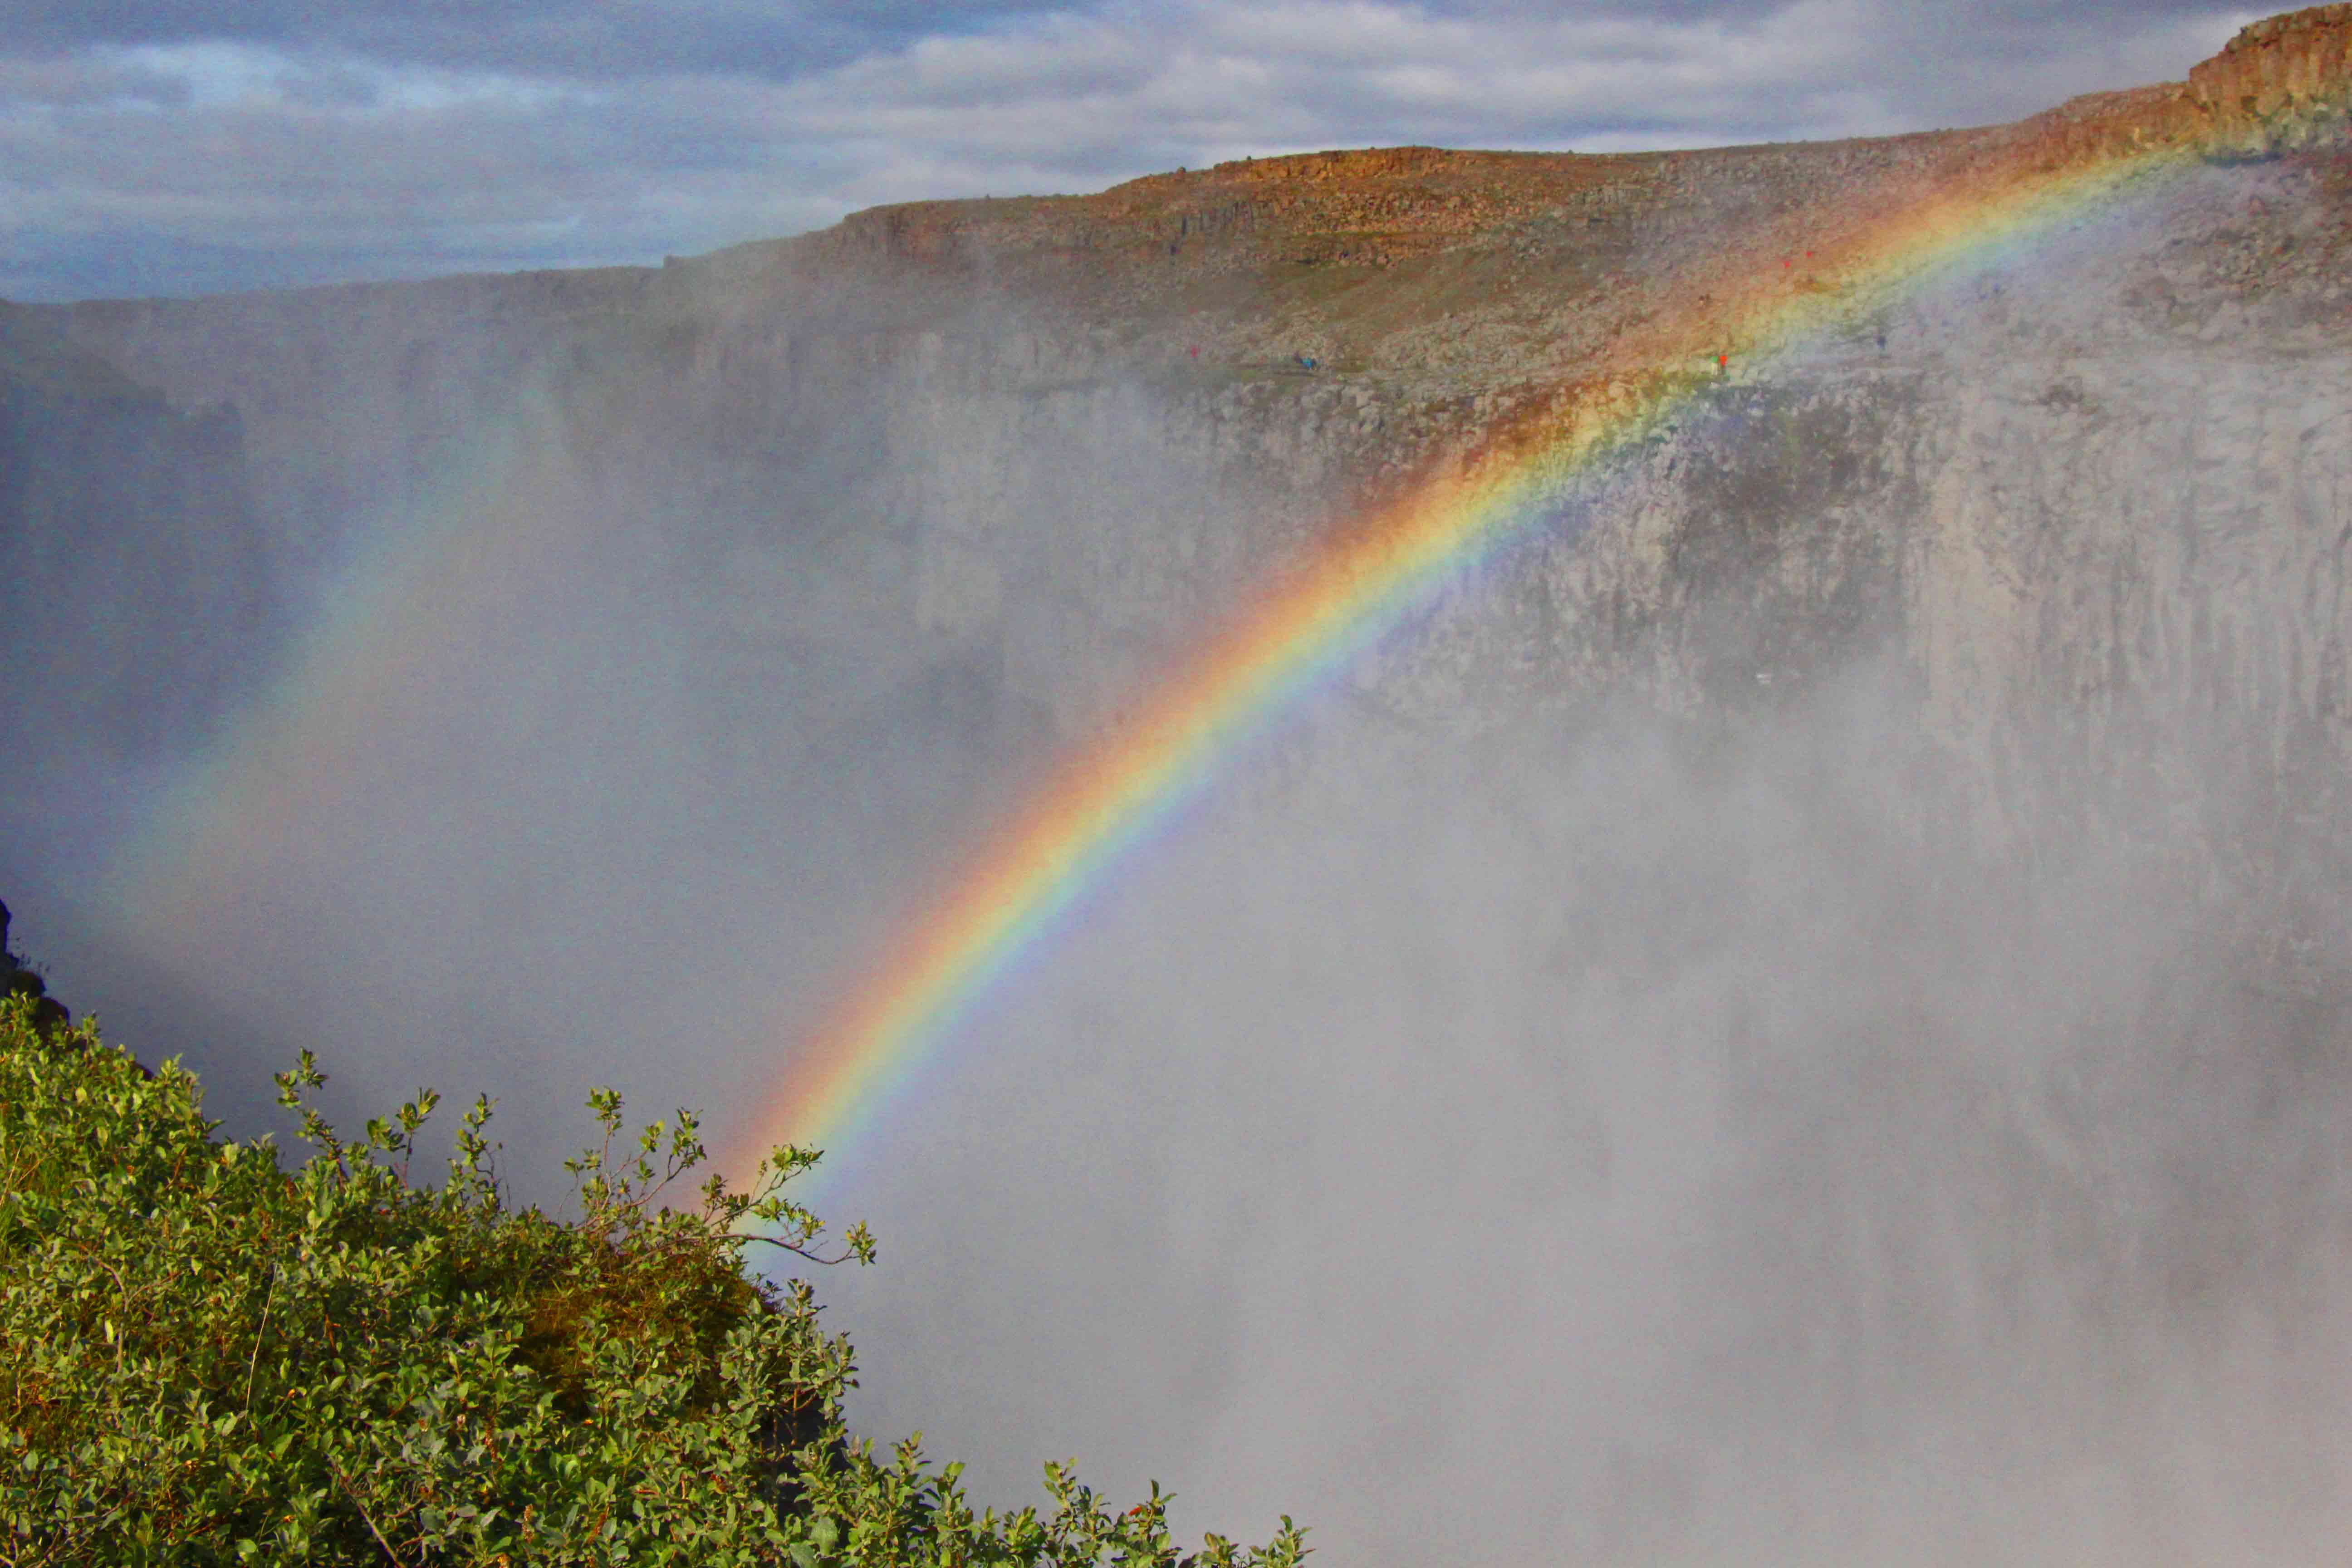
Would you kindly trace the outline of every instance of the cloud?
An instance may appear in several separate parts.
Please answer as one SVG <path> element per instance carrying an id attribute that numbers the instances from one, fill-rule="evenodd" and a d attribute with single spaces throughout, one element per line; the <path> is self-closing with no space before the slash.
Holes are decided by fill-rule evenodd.
<path id="1" fill-rule="evenodd" d="M 0 249 L 0 291 L 19 297 L 100 292 L 186 292 L 181 263 L 201 254 L 201 283 L 226 286 L 635 260 L 820 224 L 839 214 L 839 204 L 798 195 L 813 180 L 775 176 L 776 146 L 753 132 L 760 108 L 723 81 L 695 86 L 680 79 L 629 93 L 571 80 L 383 65 L 352 57 L 301 58 L 255 46 L 214 44 L 90 50 L 69 60 L 0 67 L 0 207 L 10 218 Z"/>
<path id="2" fill-rule="evenodd" d="M 153 1 L 92 7 L 37 3 L 0 23 L 0 295 L 63 298 L 524 267 L 638 262 L 819 226 L 865 205 L 921 197 L 1085 190 L 1153 170 L 1286 151 L 1400 142 L 1612 151 L 1885 133 L 2016 118 L 2082 91 L 2178 77 L 2253 13 L 2187 6 L 1894 6 L 1878 0 L 1633 7 L 1331 0 L 1122 0 L 1084 10 L 1032 4 L 777 9 L 726 4 L 609 8 L 564 0 L 464 19 L 448 7 L 247 8 L 236 23 L 213 23 L 207 8 Z"/>
<path id="3" fill-rule="evenodd" d="M 226 42 L 287 49 L 354 52 L 388 63 L 468 69 L 549 71 L 593 79 L 631 79 L 681 70 L 792 76 L 931 35 L 986 29 L 1034 13 L 1063 8 L 1064 0 L 888 0 L 876 5 L 819 0 L 669 0 L 619 5 L 602 0 L 535 0 L 488 8 L 454 0 L 369 0 L 322 7 L 293 0 L 263 0 L 229 9 L 201 0 L 20 0 L 0 17 L 0 51 L 58 52 L 93 47 Z"/>

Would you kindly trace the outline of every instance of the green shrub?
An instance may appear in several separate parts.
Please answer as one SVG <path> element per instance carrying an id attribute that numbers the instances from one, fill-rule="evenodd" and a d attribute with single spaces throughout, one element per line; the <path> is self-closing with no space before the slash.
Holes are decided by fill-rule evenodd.
<path id="1" fill-rule="evenodd" d="M 874 1259 L 862 1226 L 824 1258 L 822 1224 L 782 1190 L 817 1153 L 780 1147 L 740 1194 L 712 1177 L 688 1204 L 670 1194 L 705 1158 L 690 1114 L 647 1128 L 614 1159 L 624 1106 L 609 1089 L 590 1098 L 603 1141 L 572 1163 L 581 1216 L 562 1221 L 500 1201 L 481 1100 L 466 1117 L 443 1184 L 410 1181 L 415 1138 L 437 1101 L 430 1092 L 345 1142 L 307 1103 L 323 1079 L 309 1054 L 278 1081 L 315 1152 L 289 1171 L 271 1142 L 216 1140 L 194 1078 L 169 1061 L 150 1077 L 89 1025 L 42 1030 L 25 995 L 0 1005 L 0 1563 L 976 1564 L 1175 1564 L 1162 1494 L 1113 1513 L 1061 1466 L 1045 1467 L 1053 1512 L 974 1513 L 960 1494 L 956 1464 L 931 1471 L 911 1438 L 886 1462 L 844 1430 L 840 1399 L 856 1382 L 850 1343 L 822 1332 L 811 1287 L 747 1279 L 743 1249 L 761 1238 L 815 1263 Z M 1192 1563 L 1293 1568 L 1307 1550 L 1288 1519 L 1270 1545 L 1244 1552 L 1213 1534 Z"/>

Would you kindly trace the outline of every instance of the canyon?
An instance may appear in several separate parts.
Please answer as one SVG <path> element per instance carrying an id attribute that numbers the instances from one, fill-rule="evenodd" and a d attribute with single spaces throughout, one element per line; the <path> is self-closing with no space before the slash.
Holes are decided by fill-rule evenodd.
<path id="1" fill-rule="evenodd" d="M 1561 690 L 1640 675 L 1661 690 L 1748 699 L 1761 665 L 1823 661 L 1864 628 L 1897 637 L 1954 730 L 1997 750 L 2002 693 L 2067 690 L 2108 706 L 2208 662 L 2177 638 L 2223 638 L 2232 703 L 2326 730 L 2343 647 L 2328 521 L 2343 469 L 2347 184 L 2343 7 L 2326 5 L 2252 26 L 2185 84 L 2095 96 L 2018 125 L 1857 142 L 1599 157 L 1391 149 L 1256 160 L 1138 180 L 1097 195 L 917 204 L 858 214 L 833 230 L 641 269 L 476 278 L 213 299 L 9 309 L 10 386 L 27 459 L 12 464 L 12 585 L 41 603 L 70 591 L 38 467 L 63 453 L 139 452 L 96 465 L 152 492 L 95 505 L 196 518 L 168 547 L 212 554 L 140 573 L 149 591 L 194 595 L 156 622 L 219 627 L 252 612 L 259 559 L 298 574 L 347 560 L 365 520 L 413 507 L 449 453 L 534 388 L 657 451 L 743 526 L 746 570 L 763 582 L 840 581 L 879 615 L 847 635 L 771 605 L 739 616 L 883 688 L 961 673 L 1069 739 L 1234 589 L 1387 493 L 1475 456 L 1494 430 L 1568 384 L 1661 369 L 1644 324 L 1722 314 L 1668 368 L 1706 374 L 1728 355 L 1716 405 L 1780 437 L 1706 453 L 1704 478 L 1665 441 L 1622 528 L 1526 563 L 1566 641 L 1497 626 Z M 1791 363 L 1751 371 L 1729 300 L 1755 279 L 1795 289 L 1860 216 L 1994 172 L 2188 139 L 2218 150 L 2195 192 L 2057 279 L 1987 277 L 1975 299 L 1893 303 Z M 1147 433 L 1118 467 L 1249 495 L 1246 518 L 1140 492 L 1127 503 L 1165 516 L 1118 561 L 1066 537 L 1041 552 L 1014 521 L 1096 427 L 1147 407 Z M 814 477 L 851 489 L 820 540 L 748 521 Z M 1728 555 L 1743 562 L 1754 649 L 1698 651 Z M 2017 458 L 2064 451 L 2062 471 L 2019 470 Z M 2247 617 L 2275 593 L 2295 614 Z M 959 452 L 950 425 L 994 451 Z"/>
<path id="2" fill-rule="evenodd" d="M 1287 1505 L 1368 1560 L 1442 1556 L 1449 1499 L 1486 1510 L 1485 1554 L 1663 1560 L 1754 1523 L 1891 1552 L 1916 1520 L 1958 1561 L 2022 1517 L 2050 1562 L 2327 1538 L 2347 1493 L 2329 1445 L 2352 1174 L 2337 1148 L 2352 992 L 2352 5 L 2260 21 L 2178 82 L 2089 96 L 2016 124 L 1866 141 L 1599 156 L 1406 147 L 1254 158 L 1077 195 L 910 204 L 664 266 L 0 310 L 0 884 L 107 993 L 59 992 L 196 1059 L 233 1115 L 256 1051 L 340 1031 L 363 1096 L 504 1083 L 529 1147 L 537 1086 L 607 1072 L 749 1116 L 747 1086 L 1063 760 L 1104 745 L 1188 653 L 1346 532 L 1430 487 L 1508 465 L 1580 411 L 1649 407 L 1523 531 L 1459 568 L 1208 792 L 1197 868 L 1149 864 L 1136 910 L 1106 896 L 1002 1031 L 1009 1066 L 959 1069 L 958 1106 L 875 1190 L 883 1237 L 978 1268 L 937 1193 L 1009 1215 L 1052 1163 L 1095 1207 L 1012 1231 L 953 1347 L 921 1315 L 954 1273 L 857 1308 L 951 1397 L 950 1436 L 1007 1423 L 1023 1455 L 1060 1440 L 1048 1351 L 1097 1351 L 1112 1469 L 1174 1441 L 1213 1500 Z M 1384 1294 L 1392 1215 L 1469 1227 L 1475 1289 Z M 76 893 L 175 786 L 218 808 L 182 862 Z M 1958 234 L 1892 282 L 1863 264 L 1891 221 L 1946 203 Z M 1620 1415 L 1544 1480 L 1505 1461 L 1578 1400 Z M 1535 1299 L 1589 1310 L 1594 1352 L 1519 1380 L 1513 1354 L 1552 1342 Z M 1986 1441 L 2007 1459 L 1982 1496 L 1934 1492 L 1937 1443 Z M 2003 191 L 2074 172 L 2090 195 L 1974 233 Z M 1615 1298 L 1564 1260 L 1565 1236 L 1655 1292 Z M 1401 1191 L 1375 1150 L 1412 1137 L 1433 1198 Z M 1428 1321 L 1501 1348 L 1473 1368 L 1421 1342 Z M 2033 1476 L 2058 1453 L 2096 1456 L 2062 1507 Z M 1108 1061 L 1164 1099 L 1103 1113 Z M 1819 1494 L 1779 1484 L 1786 1447 L 1824 1458 Z M 2231 1493 L 2223 1472 L 2276 1483 L 2273 1514 Z"/>

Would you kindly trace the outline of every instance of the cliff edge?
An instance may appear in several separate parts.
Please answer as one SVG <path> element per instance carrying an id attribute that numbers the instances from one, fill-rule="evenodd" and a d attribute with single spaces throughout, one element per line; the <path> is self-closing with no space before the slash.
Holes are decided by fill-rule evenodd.
<path id="1" fill-rule="evenodd" d="M 2271 17 L 2245 26 L 2218 55 L 2191 68 L 2187 93 L 2209 122 L 2209 135 L 2216 152 L 2258 156 L 2342 141 L 2352 111 L 2352 5 L 2331 4 Z"/>

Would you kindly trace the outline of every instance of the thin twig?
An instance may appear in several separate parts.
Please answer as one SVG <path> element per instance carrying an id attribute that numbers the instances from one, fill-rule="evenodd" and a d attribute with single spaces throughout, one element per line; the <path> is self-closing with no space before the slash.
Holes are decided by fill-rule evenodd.
<path id="1" fill-rule="evenodd" d="M 243 1407 L 249 1415 L 251 1392 L 257 1365 L 257 1357 L 266 1331 L 267 1321 L 274 1294 L 276 1270 L 274 1261 L 269 1268 L 264 1304 L 257 1328 L 257 1332 L 248 1366 L 248 1375 L 243 1396 Z"/>
<path id="2" fill-rule="evenodd" d="M 354 1489 L 331 1457 L 327 1460 L 328 1467 L 340 1485 L 353 1503 L 371 1533 L 396 1568 L 408 1567 L 380 1530 Z"/>
<path id="3" fill-rule="evenodd" d="M 762 1243 L 778 1247 L 807 1260 L 823 1266 L 831 1267 L 847 1261 L 855 1255 L 848 1252 L 828 1258 L 800 1246 L 774 1237 L 752 1234 L 740 1237 L 742 1241 Z"/>

